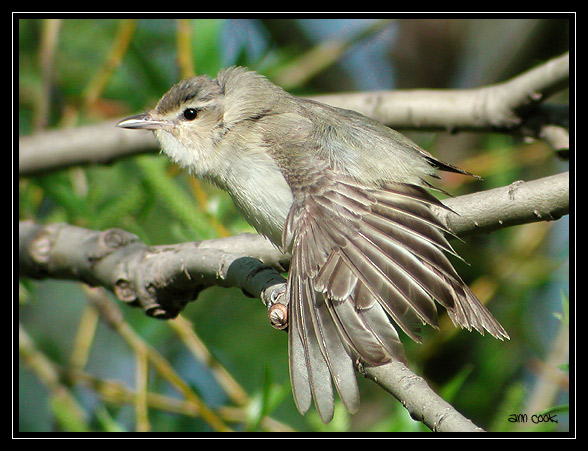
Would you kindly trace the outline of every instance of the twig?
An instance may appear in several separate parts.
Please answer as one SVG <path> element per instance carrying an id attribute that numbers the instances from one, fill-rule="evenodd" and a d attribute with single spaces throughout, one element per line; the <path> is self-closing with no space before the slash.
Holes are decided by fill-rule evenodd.
<path id="1" fill-rule="evenodd" d="M 129 324 L 122 320 L 122 313 L 101 288 L 93 289 L 87 288 L 87 297 L 97 309 L 108 325 L 118 332 L 121 336 L 133 350 L 137 358 L 148 359 L 161 376 L 174 386 L 185 398 L 196 406 L 201 417 L 205 421 L 216 431 L 231 431 L 220 417 L 206 405 L 196 393 L 177 373 L 168 361 L 161 356 L 157 351 L 140 337 Z M 136 407 L 142 401 L 145 405 L 137 408 L 145 411 L 138 416 L 146 415 L 146 399 L 139 398 L 146 396 L 146 392 L 142 394 L 137 393 Z M 144 367 L 143 363 L 138 364 Z"/>

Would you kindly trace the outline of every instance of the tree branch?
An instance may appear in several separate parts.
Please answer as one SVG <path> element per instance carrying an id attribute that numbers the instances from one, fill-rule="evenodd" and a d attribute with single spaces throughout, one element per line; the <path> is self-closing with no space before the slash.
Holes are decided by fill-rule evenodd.
<path id="1" fill-rule="evenodd" d="M 284 302 L 285 279 L 279 273 L 288 267 L 289 257 L 283 254 L 260 235 L 244 234 L 228 238 L 164 246 L 147 246 L 134 235 L 119 229 L 112 229 L 102 232 L 85 229 L 65 224 L 38 225 L 30 222 L 19 222 L 19 274 L 26 277 L 71 279 L 105 287 L 114 292 L 119 299 L 132 305 L 141 306 L 147 314 L 160 318 L 173 317 L 204 288 L 213 285 L 236 287 L 253 296 L 260 297 L 270 313 L 274 304 Z M 440 215 L 458 236 L 486 232 L 517 224 L 557 219 L 569 212 L 569 175 L 568 172 L 528 182 L 516 182 L 508 186 L 450 199 L 444 201 L 454 212 L 439 209 Z M 402 402 L 413 418 L 422 421 L 434 431 L 482 431 L 435 393 L 423 379 L 397 361 L 382 366 L 358 368 L 360 372 L 375 382 Z"/>
<path id="2" fill-rule="evenodd" d="M 335 106 L 355 110 L 396 129 L 506 131 L 518 130 L 521 134 L 547 140 L 550 136 L 548 126 L 564 129 L 568 127 L 569 109 L 541 103 L 544 99 L 567 84 L 569 80 L 569 54 L 566 53 L 505 82 L 475 89 L 455 90 L 405 90 L 334 94 L 317 96 L 310 98 Z M 153 152 L 159 148 L 151 133 L 131 133 L 115 127 L 115 121 L 107 121 L 103 123 L 71 129 L 53 130 L 19 138 L 19 175 L 28 176 L 79 164 L 107 163 L 119 158 L 140 153 Z M 565 148 L 560 138 L 557 146 Z"/>
<path id="3" fill-rule="evenodd" d="M 423 89 L 336 94 L 315 96 L 314 100 L 342 108 L 354 110 L 396 129 L 443 130 L 510 131 L 539 114 L 543 121 L 548 120 L 546 111 L 537 111 L 538 104 L 569 83 L 569 53 L 566 53 L 505 82 L 474 89 L 462 89 L 458 90 L 440 89 L 427 90 Z M 549 115 L 549 120 L 561 122 L 557 125 L 567 124 L 567 113 L 556 107 L 549 107 L 548 110 L 556 110 L 560 113 Z"/>
<path id="4" fill-rule="evenodd" d="M 480 233 L 488 233 L 506 227 L 534 222 L 556 220 L 569 213 L 569 171 L 528 182 L 516 181 L 507 186 L 447 199 L 442 202 L 458 214 L 442 209 L 438 209 L 437 213 L 450 229 L 460 236 L 465 236 Z"/>
<path id="5" fill-rule="evenodd" d="M 86 229 L 62 223 L 43 226 L 25 221 L 19 223 L 19 275 L 34 278 L 50 278 L 76 280 L 95 286 L 102 286 L 110 290 L 122 301 L 134 306 L 141 306 L 148 315 L 163 319 L 175 317 L 187 303 L 195 299 L 200 291 L 213 285 L 228 287 L 238 287 L 250 295 L 261 297 L 266 303 L 266 296 L 272 296 L 271 287 L 285 281 L 278 271 L 284 263 L 287 267 L 287 258 L 260 235 L 246 234 L 224 239 L 185 243 L 166 246 L 148 246 L 139 240 L 137 236 L 120 229 L 110 229 L 103 232 Z"/>
<path id="6" fill-rule="evenodd" d="M 360 370 L 365 376 L 371 379 L 401 402 L 415 420 L 422 422 L 435 432 L 483 432 L 484 430 L 462 415 L 450 404 L 438 395 L 427 383 L 423 378 L 415 374 L 402 363 L 398 361 L 393 361 L 387 364 L 375 367 L 366 367 Z"/>
<path id="7" fill-rule="evenodd" d="M 214 285 L 240 288 L 251 296 L 260 297 L 269 308 L 275 301 L 276 292 L 271 288 L 285 281 L 279 272 L 287 268 L 289 259 L 263 237 L 253 234 L 244 234 L 228 238 L 161 246 L 147 246 L 131 233 L 118 229 L 111 229 L 103 232 L 90 230 L 66 224 L 37 225 L 30 222 L 19 222 L 19 271 L 22 276 L 78 280 L 94 286 L 102 286 L 114 292 L 120 300 L 135 305 L 139 305 L 150 315 L 162 318 L 174 317 L 204 288 Z M 508 186 L 448 199 L 443 202 L 453 211 L 439 208 L 438 214 L 455 234 L 461 236 L 476 233 L 486 233 L 503 227 L 532 222 L 557 219 L 569 212 L 569 176 L 567 172 L 529 182 L 516 182 Z"/>
<path id="8" fill-rule="evenodd" d="M 150 133 L 130 133 L 126 130 L 115 127 L 117 121 L 109 120 L 96 124 L 73 128 L 50 130 L 37 133 L 32 135 L 19 137 L 19 176 L 27 176 L 40 174 L 72 166 L 87 164 L 107 164 L 118 159 L 143 153 L 151 153 L 159 150 L 159 146 L 154 136 Z"/>

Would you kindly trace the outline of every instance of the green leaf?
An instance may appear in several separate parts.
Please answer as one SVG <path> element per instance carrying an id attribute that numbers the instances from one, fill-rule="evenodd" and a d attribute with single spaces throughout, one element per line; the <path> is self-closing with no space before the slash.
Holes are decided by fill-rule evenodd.
<path id="1" fill-rule="evenodd" d="M 468 377 L 471 373 L 473 369 L 473 365 L 465 365 L 450 381 L 446 383 L 440 391 L 440 395 L 446 400 L 450 402 L 455 399 L 456 396 L 465 382 Z"/>
<path id="2" fill-rule="evenodd" d="M 268 416 L 281 404 L 284 399 L 290 392 L 290 383 L 279 385 L 273 382 L 273 376 L 270 367 L 266 365 L 264 372 L 264 376 L 261 391 L 255 395 L 247 409 L 247 430 L 251 431 L 257 429 L 261 421 L 264 417 Z"/>

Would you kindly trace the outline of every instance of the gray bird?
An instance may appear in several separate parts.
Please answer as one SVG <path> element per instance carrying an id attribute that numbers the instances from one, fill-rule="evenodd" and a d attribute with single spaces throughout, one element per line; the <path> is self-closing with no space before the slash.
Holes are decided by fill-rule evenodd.
<path id="1" fill-rule="evenodd" d="M 353 414 L 359 407 L 359 393 L 354 371 L 355 361 L 367 365 L 380 365 L 394 360 L 407 361 L 394 322 L 407 336 L 420 343 L 420 325 L 439 326 L 435 301 L 444 306 L 455 325 L 488 333 L 501 340 L 509 335 L 458 276 L 445 254 L 456 255 L 445 236 L 452 233 L 442 224 L 431 207 L 448 208 L 429 193 L 429 179 L 437 169 L 472 175 L 438 160 L 403 135 L 359 113 L 292 96 L 257 73 L 237 66 L 221 71 L 216 79 L 200 76 L 186 79 L 173 86 L 150 112 L 120 121 L 118 127 L 153 130 L 164 152 L 177 164 L 228 192 L 247 221 L 283 251 L 292 253 L 286 293 L 289 304 L 289 362 L 294 401 L 303 415 L 313 402 L 323 422 L 332 420 L 334 405 L 333 382 L 345 407 Z"/>

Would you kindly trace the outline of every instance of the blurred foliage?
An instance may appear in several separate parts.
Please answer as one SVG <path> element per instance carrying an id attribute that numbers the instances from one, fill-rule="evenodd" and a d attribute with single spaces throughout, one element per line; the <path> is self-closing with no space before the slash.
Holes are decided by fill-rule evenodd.
<path id="1" fill-rule="evenodd" d="M 178 79 L 198 72 L 214 76 L 220 68 L 238 63 L 256 69 L 298 94 L 355 89 L 371 81 L 380 89 L 419 87 L 474 87 L 511 76 L 569 48 L 567 19 L 399 19 L 392 21 L 305 19 L 185 19 L 40 19 L 23 16 L 18 20 L 19 134 L 23 135 L 49 128 L 70 127 L 133 114 L 150 107 Z M 73 282 L 22 280 L 19 285 L 20 356 L 19 367 L 19 431 L 179 431 L 190 432 L 220 430 L 214 418 L 236 431 L 427 431 L 395 400 L 370 381 L 359 380 L 362 402 L 358 415 L 350 416 L 338 402 L 334 422 L 324 426 L 313 410 L 303 418 L 295 409 L 288 379 L 286 334 L 273 330 L 259 301 L 246 298 L 238 290 L 208 289 L 176 321 L 162 322 L 145 317 L 141 311 L 120 305 L 111 294 L 99 295 L 123 312 L 123 325 L 106 325 L 90 291 Z M 552 223 L 537 223 L 470 238 L 454 246 L 471 266 L 456 262 L 457 270 L 506 327 L 512 339 L 505 343 L 455 329 L 443 314 L 440 331 L 425 330 L 423 346 L 405 340 L 410 366 L 475 423 L 495 431 L 535 430 L 564 431 L 569 429 L 566 408 L 557 409 L 558 424 L 509 424 L 508 416 L 523 413 L 546 378 L 552 382 L 549 395 L 538 404 L 541 411 L 568 403 L 567 346 L 553 355 L 557 338 L 569 328 L 567 308 L 569 251 L 568 218 Z M 19 180 L 19 218 L 45 223 L 65 222 L 93 229 L 122 228 L 134 233 L 149 245 L 208 239 L 252 230 L 239 216 L 227 195 L 195 180 L 160 156 L 146 155 L 101 166 L 68 169 Z M 522 142 L 508 135 L 465 133 L 456 135 L 423 133 L 410 135 L 428 150 L 485 178 L 478 183 L 447 173 L 438 184 L 454 194 L 506 185 L 518 179 L 533 179 L 564 170 L 568 163 L 559 161 L 543 142 Z M 377 48 L 383 51 L 370 61 L 355 62 Z"/>

